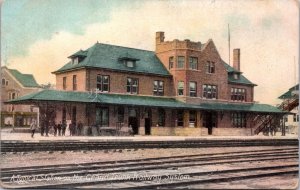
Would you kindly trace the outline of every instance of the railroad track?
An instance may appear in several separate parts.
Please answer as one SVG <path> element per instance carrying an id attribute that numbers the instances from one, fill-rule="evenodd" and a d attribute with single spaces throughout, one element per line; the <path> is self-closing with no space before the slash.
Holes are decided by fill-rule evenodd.
<path id="1" fill-rule="evenodd" d="M 198 154 L 152 158 L 133 160 L 128 160 L 101 162 L 97 162 L 74 164 L 56 165 L 38 166 L 15 168 L 3 168 L 1 172 L 1 180 L 4 186 L 19 188 L 91 188 L 137 188 L 135 189 L 148 188 L 155 189 L 162 188 L 187 187 L 185 186 L 207 184 L 219 182 L 225 182 L 255 178 L 282 175 L 297 175 L 298 171 L 298 147 L 290 147 L 288 148 L 270 148 L 262 150 L 236 151 L 213 154 Z M 26 176 L 35 176 L 34 179 L 45 176 L 48 176 L 50 180 L 33 180 L 26 184 Z M 77 180 L 62 181 L 57 179 L 71 179 L 75 176 Z M 87 176 L 93 177 L 93 179 L 87 178 Z M 170 181 L 170 176 L 177 176 L 172 178 Z M 138 176 L 146 176 L 149 178 L 140 177 Z M 23 179 L 24 183 L 19 183 Z M 106 179 L 105 176 L 111 176 Z M 127 178 L 122 177 L 127 176 Z"/>
<path id="2" fill-rule="evenodd" d="M 46 141 L 32 142 L 24 141 L 26 142 L 18 141 L 1 141 L 1 152 L 19 152 L 42 151 L 52 151 L 91 150 L 118 149 L 148 148 L 192 148 L 215 147 L 236 147 L 259 146 L 298 146 L 298 139 L 263 139 L 227 140 L 215 140 L 205 139 L 203 140 L 192 140 L 160 141 L 100 141 L 90 141 L 86 142 L 78 141 Z"/>

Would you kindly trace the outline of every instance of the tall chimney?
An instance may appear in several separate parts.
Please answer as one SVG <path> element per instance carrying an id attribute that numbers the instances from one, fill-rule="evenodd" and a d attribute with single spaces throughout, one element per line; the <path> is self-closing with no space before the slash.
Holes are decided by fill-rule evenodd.
<path id="1" fill-rule="evenodd" d="M 165 39 L 164 32 L 160 31 L 161 32 L 156 32 L 156 44 L 160 44 L 160 43 L 164 42 L 164 37 Z"/>
<path id="2" fill-rule="evenodd" d="M 238 71 L 240 71 L 240 49 L 234 49 L 233 52 L 233 68 L 237 70 Z"/>

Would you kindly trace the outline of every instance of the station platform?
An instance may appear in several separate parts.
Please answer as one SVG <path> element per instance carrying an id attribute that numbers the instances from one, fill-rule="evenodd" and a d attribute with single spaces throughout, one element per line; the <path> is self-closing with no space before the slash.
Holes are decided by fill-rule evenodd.
<path id="1" fill-rule="evenodd" d="M 292 134 L 287 134 L 282 137 L 280 132 L 276 132 L 276 136 L 266 136 L 262 135 L 248 136 L 212 136 L 214 135 L 206 136 L 150 136 L 152 135 L 146 136 L 137 135 L 133 136 L 70 136 L 68 132 L 65 136 L 54 136 L 50 133 L 48 137 L 43 136 L 39 133 L 35 133 L 34 138 L 31 137 L 31 133 L 19 133 L 11 132 L 11 129 L 2 129 L 0 134 L 1 140 L 10 141 L 68 141 L 81 141 L 85 142 L 94 141 L 148 141 L 175 141 L 198 140 L 204 140 L 208 139 L 213 140 L 235 140 L 239 139 L 243 140 L 253 140 L 258 139 L 256 140 L 269 139 L 298 139 L 298 135 Z"/>

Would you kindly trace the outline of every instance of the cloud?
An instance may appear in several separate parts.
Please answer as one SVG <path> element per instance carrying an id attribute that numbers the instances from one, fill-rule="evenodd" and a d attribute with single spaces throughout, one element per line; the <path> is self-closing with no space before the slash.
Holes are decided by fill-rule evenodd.
<path id="1" fill-rule="evenodd" d="M 111 15 L 110 20 L 104 23 L 96 23 L 88 25 L 82 35 L 61 31 L 53 34 L 51 39 L 38 41 L 30 46 L 28 55 L 8 58 L 9 66 L 25 73 L 33 73 L 39 83 L 55 82 L 55 76 L 49 73 L 68 63 L 67 57 L 80 49 L 85 49 L 98 42 L 151 50 L 155 50 L 154 43 L 156 31 L 165 31 L 166 40 L 181 39 L 190 39 L 194 41 L 206 42 L 209 38 L 213 39 L 223 59 L 228 62 L 227 26 L 230 22 L 231 32 L 231 48 L 241 48 L 241 68 L 247 78 L 259 85 L 255 90 L 255 98 L 261 102 L 274 103 L 277 97 L 295 83 L 294 74 L 294 55 L 298 60 L 298 7 L 291 1 L 284 1 L 278 0 L 276 1 L 232 1 L 147 1 L 124 8 L 118 7 Z"/>

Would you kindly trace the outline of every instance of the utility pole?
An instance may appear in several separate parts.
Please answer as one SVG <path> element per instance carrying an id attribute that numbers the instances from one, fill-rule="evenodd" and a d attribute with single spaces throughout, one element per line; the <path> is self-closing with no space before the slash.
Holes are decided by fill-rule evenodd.
<path id="1" fill-rule="evenodd" d="M 228 64 L 231 65 L 230 62 L 230 31 L 229 22 L 228 25 L 228 49 L 229 53 L 228 51 L 229 55 L 229 60 Z"/>

